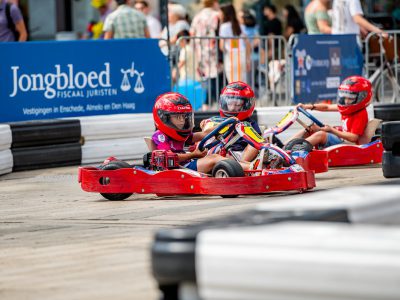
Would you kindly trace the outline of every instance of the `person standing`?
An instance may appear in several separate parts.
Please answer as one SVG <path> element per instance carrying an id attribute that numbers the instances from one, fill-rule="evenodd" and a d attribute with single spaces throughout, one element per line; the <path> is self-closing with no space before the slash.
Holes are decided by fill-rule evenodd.
<path id="1" fill-rule="evenodd" d="M 337 34 L 356 34 L 358 35 L 362 32 L 373 32 L 381 34 L 385 37 L 389 36 L 383 31 L 369 22 L 363 17 L 363 13 L 361 5 L 359 0 L 334 0 L 332 10 L 332 33 Z"/>
<path id="2" fill-rule="evenodd" d="M 186 10 L 182 5 L 178 4 L 174 4 L 170 3 L 168 6 L 168 13 L 169 37 L 171 48 L 171 57 L 175 58 L 175 56 L 177 53 L 177 48 L 175 44 L 177 40 L 177 34 L 184 30 L 190 30 L 190 26 L 186 19 L 187 14 Z M 168 36 L 167 27 L 164 27 L 161 33 L 160 37 L 164 40 L 160 42 L 160 46 L 162 50 L 165 54 L 168 54 L 168 46 L 166 42 Z"/>
<path id="3" fill-rule="evenodd" d="M 260 35 L 282 35 L 282 25 L 281 21 L 277 18 L 277 10 L 275 6 L 271 4 L 266 4 L 263 9 L 263 13 L 266 18 L 263 23 L 260 27 Z"/>
<path id="4" fill-rule="evenodd" d="M 271 4 L 266 4 L 264 7 L 263 12 L 266 19 L 260 27 L 260 36 L 271 36 L 267 39 L 268 47 L 268 52 L 267 54 L 269 59 L 277 59 L 282 56 L 279 50 L 279 44 L 280 44 L 279 40 L 274 38 L 274 36 L 282 36 L 282 25 L 281 21 L 277 17 L 277 10 L 275 6 Z M 264 62 L 265 60 L 265 55 L 264 53 L 266 45 L 264 40 L 264 43 L 262 45 L 261 61 Z"/>
<path id="5" fill-rule="evenodd" d="M 160 36 L 161 32 L 161 25 L 160 21 L 151 14 L 151 12 L 150 7 L 148 2 L 144 0 L 137 0 L 136 2 L 135 0 L 134 8 L 143 13 L 146 17 L 147 24 L 149 31 L 150 37 L 153 38 L 157 38 Z"/>
<path id="6" fill-rule="evenodd" d="M 105 33 L 104 38 L 107 39 L 113 39 L 136 38 L 148 38 L 150 37 L 145 16 L 140 12 L 129 6 L 130 0 L 117 0 L 117 4 L 118 6 L 116 10 L 107 16 L 103 29 Z"/>
<path id="7" fill-rule="evenodd" d="M 330 0 L 314 0 L 306 6 L 304 16 L 305 22 L 307 29 L 308 34 L 332 34 L 331 22 L 331 18 L 328 14 L 328 7 Z"/>
<path id="8" fill-rule="evenodd" d="M 24 20 L 22 14 L 20 10 L 16 4 L 8 3 L 7 0 L 0 0 L 0 42 L 15 42 L 13 41 L 23 42 L 27 40 L 27 32 Z"/>
<path id="9" fill-rule="evenodd" d="M 225 75 L 228 80 L 228 82 L 241 81 L 247 82 L 247 71 L 250 71 L 250 62 L 251 46 L 243 31 L 242 27 L 239 23 L 234 6 L 228 3 L 227 4 L 221 5 L 222 21 L 219 31 L 219 36 L 227 39 L 220 39 L 220 48 L 224 54 L 224 65 Z M 238 38 L 231 38 L 236 37 Z"/>
<path id="10" fill-rule="evenodd" d="M 283 34 L 287 40 L 288 40 L 291 35 L 300 33 L 305 29 L 304 26 L 303 22 L 300 17 L 297 11 L 294 7 L 294 6 L 289 4 L 284 7 L 283 12 L 286 22 L 286 27 Z"/>
<path id="11" fill-rule="evenodd" d="M 91 2 L 91 6 L 95 8 L 98 12 L 99 16 L 98 20 L 92 20 L 87 26 L 86 33 L 84 37 L 84 39 L 104 39 L 104 35 L 103 28 L 105 20 L 107 17 L 112 11 L 112 10 L 108 1 L 106 0 L 92 0 Z"/>
<path id="12" fill-rule="evenodd" d="M 196 68 L 207 85 L 209 92 L 207 92 L 207 103 L 203 105 L 202 109 L 207 110 L 216 100 L 219 94 L 219 87 L 222 86 L 222 74 L 219 61 L 220 56 L 218 54 L 218 44 L 216 39 L 213 39 L 218 35 L 219 21 L 219 5 L 218 0 L 201 0 L 203 8 L 194 16 L 189 33 L 194 37 L 194 46 L 196 62 Z M 205 37 L 202 39 L 198 39 L 195 37 Z"/>

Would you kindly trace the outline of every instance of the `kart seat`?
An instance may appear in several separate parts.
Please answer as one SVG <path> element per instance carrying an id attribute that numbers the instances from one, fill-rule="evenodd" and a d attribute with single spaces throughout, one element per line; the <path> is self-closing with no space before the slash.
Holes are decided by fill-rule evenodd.
<path id="1" fill-rule="evenodd" d="M 372 139 L 375 134 L 376 130 L 382 121 L 382 120 L 374 118 L 369 121 L 363 135 L 359 137 L 359 144 L 361 145 L 370 143 Z"/>
<path id="2" fill-rule="evenodd" d="M 144 137 L 144 140 L 149 150 L 149 151 L 153 152 L 152 151 L 156 150 L 156 146 L 152 139 L 153 138 L 148 137 Z"/>

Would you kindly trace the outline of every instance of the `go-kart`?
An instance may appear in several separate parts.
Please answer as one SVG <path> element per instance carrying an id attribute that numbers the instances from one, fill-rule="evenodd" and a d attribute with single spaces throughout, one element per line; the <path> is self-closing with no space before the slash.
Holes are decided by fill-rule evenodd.
<path id="1" fill-rule="evenodd" d="M 381 162 L 383 149 L 381 141 L 378 139 L 371 141 L 372 137 L 379 122 L 377 119 L 371 119 L 368 124 L 364 134 L 359 140 L 361 145 L 345 143 L 328 147 L 322 150 L 318 150 L 308 143 L 305 139 L 299 138 L 291 140 L 285 145 L 284 149 L 291 152 L 291 155 L 298 160 L 301 157 L 309 155 L 308 163 L 310 168 L 316 171 L 316 173 L 323 171 L 328 167 L 350 166 L 372 164 Z M 262 136 L 266 137 L 272 134 L 276 135 L 287 129 L 296 121 L 306 129 L 309 129 L 312 124 L 305 123 L 300 117 L 300 113 L 319 127 L 323 127 L 325 125 L 309 112 L 299 106 L 292 110 L 275 126 L 266 130 Z"/>
<path id="2" fill-rule="evenodd" d="M 234 117 L 227 119 L 226 118 L 212 117 L 206 125 L 205 128 L 211 123 L 211 127 L 215 126 L 215 128 L 212 132 L 205 136 L 198 146 L 199 150 L 208 149 L 208 154 L 212 154 L 216 153 L 224 157 L 229 156 L 233 158 L 238 162 L 241 162 L 241 152 L 234 151 L 234 147 L 235 143 L 242 139 L 254 148 L 258 150 L 258 154 L 253 163 L 253 169 L 249 172 L 253 172 L 255 176 L 267 172 L 271 172 L 271 169 L 280 169 L 297 164 L 293 157 L 279 147 L 267 142 L 264 138 L 259 135 L 249 122 L 242 122 Z"/>
<path id="3" fill-rule="evenodd" d="M 297 163 L 301 165 L 306 169 L 312 170 L 316 173 L 328 172 L 328 154 L 326 151 L 322 150 L 313 149 L 312 145 L 303 139 L 296 139 L 291 141 L 287 145 L 283 145 L 283 149 L 289 152 L 295 159 Z M 312 124 L 314 123 L 320 126 L 325 126 L 319 120 L 300 107 L 291 109 L 274 127 L 269 128 L 264 131 L 263 136 L 266 139 L 272 141 L 274 137 L 286 130 L 293 124 L 297 122 L 306 129 Z M 310 120 L 312 123 L 308 124 Z"/>
<path id="4" fill-rule="evenodd" d="M 124 200 L 134 193 L 143 194 L 155 194 L 159 196 L 178 195 L 219 195 L 223 197 L 235 197 L 239 195 L 261 194 L 279 191 L 297 191 L 301 192 L 315 187 L 314 171 L 306 171 L 294 162 L 291 157 L 281 150 L 281 154 L 288 166 L 280 169 L 262 168 L 258 167 L 254 170 L 244 171 L 239 163 L 232 159 L 222 160 L 215 165 L 211 174 L 205 174 L 188 169 L 179 166 L 177 154 L 169 151 L 155 150 L 151 153 L 150 162 L 144 166 L 132 166 L 125 162 L 112 158 L 106 159 L 100 167 L 79 167 L 78 174 L 78 180 L 84 191 L 100 193 L 104 198 L 111 200 Z M 216 145 L 220 139 L 224 139 L 233 133 L 234 129 L 241 125 L 237 119 L 231 118 L 223 122 L 205 137 L 198 145 L 199 149 L 210 148 Z M 216 141 L 205 145 L 212 137 Z M 261 150 L 265 153 L 268 148 L 264 145 Z M 260 136 L 255 137 L 262 140 Z"/>

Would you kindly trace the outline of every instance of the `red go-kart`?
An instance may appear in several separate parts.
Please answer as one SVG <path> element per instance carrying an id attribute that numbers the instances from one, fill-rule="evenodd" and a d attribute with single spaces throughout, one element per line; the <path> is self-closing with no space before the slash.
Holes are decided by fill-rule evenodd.
<path id="1" fill-rule="evenodd" d="M 292 140 L 289 145 L 285 145 L 284 149 L 290 153 L 295 159 L 297 163 L 301 165 L 306 169 L 313 170 L 317 173 L 328 172 L 328 153 L 323 150 L 312 149 L 313 147 L 302 139 L 296 139 L 293 144 Z M 288 129 L 293 123 L 297 122 L 305 128 L 312 124 L 308 124 L 304 117 L 316 124 L 323 127 L 323 124 L 305 110 L 300 107 L 291 110 L 273 127 L 266 129 L 263 134 L 264 139 L 271 140 L 273 135 L 277 136 L 282 132 Z"/>
<path id="2" fill-rule="evenodd" d="M 244 171 L 239 163 L 232 159 L 222 160 L 215 165 L 211 174 L 205 174 L 181 167 L 178 163 L 177 155 L 169 151 L 153 150 L 149 163 L 142 166 L 131 166 L 127 163 L 110 157 L 100 167 L 79 167 L 78 174 L 78 179 L 84 191 L 100 193 L 105 198 L 111 200 L 124 200 L 134 193 L 141 194 L 157 194 L 158 196 L 179 195 L 219 195 L 223 197 L 235 197 L 239 195 L 260 194 L 279 191 L 304 191 L 315 187 L 315 181 L 314 172 L 305 170 L 284 155 L 289 160 L 288 167 L 277 169 L 260 169 Z M 218 126 L 197 145 L 200 149 L 213 147 L 216 143 L 204 144 L 212 138 L 218 141 L 225 138 L 232 133 L 235 129 L 240 127 L 241 123 L 235 118 L 229 118 Z M 259 135 L 257 138 L 262 139 Z"/>
<path id="3" fill-rule="evenodd" d="M 318 161 L 323 159 L 324 163 L 326 161 L 325 157 L 327 156 L 327 163 L 329 167 L 352 166 L 380 163 L 382 160 L 383 147 L 380 139 L 371 140 L 375 132 L 375 131 L 381 120 L 373 119 L 368 122 L 364 135 L 359 138 L 361 145 L 352 144 L 347 142 L 340 144 L 328 147 L 322 150 L 313 149 L 312 145 L 303 139 L 294 139 L 288 142 L 284 148 L 292 153 L 292 155 L 298 159 L 299 155 L 302 156 L 302 150 L 310 155 L 309 163 L 311 168 L 318 172 L 316 168 L 321 165 Z M 306 128 L 310 128 L 307 124 L 299 118 L 299 112 L 321 128 L 324 124 L 307 111 L 300 107 L 297 107 L 289 112 L 275 127 L 268 129 L 264 132 L 264 136 L 272 133 L 277 134 L 285 130 L 296 121 Z"/>

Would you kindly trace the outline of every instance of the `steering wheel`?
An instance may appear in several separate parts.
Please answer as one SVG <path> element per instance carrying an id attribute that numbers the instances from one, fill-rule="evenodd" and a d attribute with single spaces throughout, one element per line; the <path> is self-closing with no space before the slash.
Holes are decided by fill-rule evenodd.
<path id="1" fill-rule="evenodd" d="M 218 139 L 211 143 L 206 145 L 205 146 L 206 141 L 207 143 L 211 138 L 223 135 L 224 139 L 226 137 L 234 130 L 235 126 L 239 121 L 236 117 L 232 117 L 227 119 L 221 123 L 201 140 L 198 146 L 199 151 L 204 151 L 204 149 L 209 149 L 221 142 Z M 230 127 L 225 131 L 221 132 L 219 132 L 223 129 L 228 126 Z"/>
<path id="2" fill-rule="evenodd" d="M 320 127 L 324 127 L 325 125 L 311 114 L 307 111 L 301 107 L 297 107 L 297 110 L 300 112 L 312 121 L 317 125 Z"/>
<path id="3" fill-rule="evenodd" d="M 297 120 L 298 116 L 298 111 L 295 109 L 291 109 L 277 124 L 273 127 L 268 128 L 264 131 L 263 136 L 265 139 L 271 133 L 276 135 L 286 130 L 287 129 Z"/>

